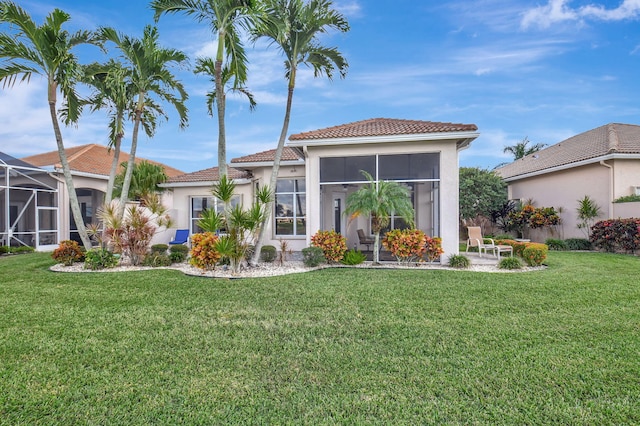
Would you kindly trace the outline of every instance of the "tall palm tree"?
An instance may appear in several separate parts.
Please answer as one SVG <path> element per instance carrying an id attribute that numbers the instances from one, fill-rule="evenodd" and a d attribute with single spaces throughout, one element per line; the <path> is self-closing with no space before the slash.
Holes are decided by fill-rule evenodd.
<path id="1" fill-rule="evenodd" d="M 288 93 L 283 123 L 275 155 L 269 187 L 275 188 L 286 137 L 288 131 L 297 73 L 299 65 L 305 65 L 313 69 L 315 77 L 326 75 L 331 81 L 336 70 L 344 79 L 348 68 L 348 63 L 341 53 L 335 47 L 326 47 L 320 44 L 319 36 L 331 30 L 346 32 L 350 29 L 348 23 L 342 14 L 332 9 L 332 0 L 311 0 L 306 3 L 301 0 L 265 0 L 265 9 L 263 18 L 254 33 L 254 40 L 266 38 L 279 49 L 285 58 L 285 77 L 288 83 Z M 260 250 L 264 240 L 267 226 L 262 226 L 252 263 L 258 263 Z M 273 201 L 268 206 L 266 221 L 270 219 L 273 208 Z"/>
<path id="2" fill-rule="evenodd" d="M 254 0 L 153 0 L 150 5 L 155 12 L 156 23 L 162 14 L 181 12 L 195 17 L 198 22 L 207 22 L 217 36 L 217 47 L 214 68 L 215 93 L 220 94 L 224 93 L 223 64 L 226 58 L 229 73 L 235 77 L 234 88 L 243 86 L 247 78 L 247 58 L 238 32 L 241 27 L 247 28 L 251 26 L 253 9 L 256 3 Z M 227 175 L 225 117 L 225 96 L 217 96 L 218 136 L 218 167 L 220 176 Z"/>
<path id="3" fill-rule="evenodd" d="M 393 181 L 375 181 L 369 173 L 361 171 L 368 181 L 367 184 L 348 196 L 345 211 L 352 219 L 361 216 L 371 216 L 371 226 L 374 237 L 373 263 L 379 263 L 380 232 L 390 223 L 390 218 L 392 214 L 403 219 L 412 226 L 414 222 L 414 210 L 411 201 L 409 188 Z"/>
<path id="4" fill-rule="evenodd" d="M 204 74 L 212 77 L 214 84 L 214 90 L 207 93 L 207 106 L 209 115 L 213 116 L 213 107 L 218 97 L 215 87 L 215 77 L 216 73 L 215 68 L 215 61 L 211 58 L 197 58 L 194 73 L 199 74 Z M 234 77 L 231 71 L 231 68 L 225 65 L 222 70 L 222 82 L 225 89 L 222 94 L 224 98 L 223 103 L 226 103 L 226 94 L 229 92 L 234 92 L 246 96 L 249 102 L 249 108 L 253 111 L 257 105 L 253 94 L 244 86 L 235 87 L 230 85 L 232 77 Z"/>
<path id="5" fill-rule="evenodd" d="M 14 31 L 10 34 L 0 32 L 0 57 L 2 61 L 0 68 L 0 80 L 4 86 L 13 86 L 18 80 L 28 82 L 35 73 L 47 78 L 47 92 L 49 109 L 64 179 L 69 196 L 71 211 L 80 237 L 85 248 L 90 249 L 92 244 L 86 230 L 66 154 L 57 114 L 58 91 L 61 95 L 67 112 L 64 118 L 65 124 L 77 123 L 80 115 L 80 101 L 74 85 L 80 76 L 81 68 L 72 49 L 81 44 L 100 44 L 93 33 L 86 31 L 79 31 L 72 34 L 61 27 L 71 18 L 67 13 L 59 9 L 54 9 L 46 18 L 41 26 L 36 25 L 26 11 L 12 2 L 4 1 L 0 3 L 0 23 L 9 23 Z"/>
<path id="6" fill-rule="evenodd" d="M 123 61 L 128 62 L 126 80 L 133 88 L 134 103 L 132 140 L 127 167 L 122 189 L 120 210 L 124 214 L 124 206 L 127 200 L 134 166 L 140 125 L 146 126 L 147 120 L 143 119 L 150 108 L 160 111 L 159 106 L 154 100 L 153 96 L 172 105 L 178 113 L 180 120 L 179 124 L 180 128 L 186 127 L 188 121 L 185 103 L 188 96 L 183 86 L 168 69 L 168 65 L 180 65 L 186 61 L 187 57 L 183 52 L 173 49 L 161 48 L 158 44 L 158 32 L 156 27 L 148 26 L 144 30 L 142 40 L 120 34 L 113 29 L 104 27 L 100 29 L 100 34 L 105 40 L 113 42 L 119 48 Z"/>
<path id="7" fill-rule="evenodd" d="M 532 145 L 528 145 L 531 143 L 528 139 L 528 137 L 526 137 L 521 141 L 512 146 L 505 146 L 502 152 L 512 154 L 514 158 L 514 161 L 539 151 L 548 144 L 542 143 L 537 143 Z"/>

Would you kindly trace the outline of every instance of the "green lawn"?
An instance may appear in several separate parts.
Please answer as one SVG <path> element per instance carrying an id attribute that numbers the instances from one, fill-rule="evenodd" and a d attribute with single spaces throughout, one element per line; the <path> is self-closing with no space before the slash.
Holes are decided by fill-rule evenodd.
<path id="1" fill-rule="evenodd" d="M 424 271 L 331 269 L 268 279 L 217 280 L 186 276 L 168 270 L 99 274 L 66 274 L 47 271 L 52 262 L 47 254 L 0 257 L 0 424 L 423 424 L 427 423 L 524 424 L 640 424 L 640 258 L 619 255 L 551 252 L 545 272 L 502 274 L 429 270 Z"/>

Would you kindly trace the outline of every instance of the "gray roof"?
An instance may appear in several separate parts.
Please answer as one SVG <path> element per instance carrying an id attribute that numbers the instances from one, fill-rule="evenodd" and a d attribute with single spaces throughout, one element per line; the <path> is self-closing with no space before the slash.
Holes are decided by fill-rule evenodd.
<path id="1" fill-rule="evenodd" d="M 547 173 L 559 168 L 568 168 L 586 163 L 599 161 L 605 157 L 626 156 L 640 156 L 640 126 L 628 124 L 610 123 L 574 136 L 501 167 L 496 169 L 497 173 L 505 179 L 510 180 L 515 180 L 526 175 Z"/>

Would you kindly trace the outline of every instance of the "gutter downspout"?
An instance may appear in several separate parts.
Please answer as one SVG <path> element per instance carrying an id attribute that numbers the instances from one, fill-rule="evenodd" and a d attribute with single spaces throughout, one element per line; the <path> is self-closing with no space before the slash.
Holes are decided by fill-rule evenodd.
<path id="1" fill-rule="evenodd" d="M 600 160 L 599 164 L 609 169 L 610 178 L 609 179 L 609 190 L 608 213 L 608 218 L 613 218 L 613 202 L 614 184 L 614 180 L 613 167 L 605 162 L 604 160 Z"/>

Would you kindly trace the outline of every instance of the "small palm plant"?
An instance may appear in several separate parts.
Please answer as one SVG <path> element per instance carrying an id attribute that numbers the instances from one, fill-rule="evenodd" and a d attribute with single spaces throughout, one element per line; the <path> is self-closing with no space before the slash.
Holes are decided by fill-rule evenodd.
<path id="1" fill-rule="evenodd" d="M 595 222 L 595 220 L 601 213 L 601 209 L 599 205 L 592 199 L 586 194 L 583 199 L 578 200 L 578 209 L 577 207 L 578 218 L 580 221 L 577 226 L 580 229 L 586 234 L 587 239 L 590 238 L 591 233 L 591 229 Z"/>
<path id="2" fill-rule="evenodd" d="M 367 184 L 348 196 L 345 211 L 352 219 L 361 216 L 371 216 L 371 226 L 374 239 L 373 262 L 379 264 L 380 233 L 390 222 L 390 218 L 392 214 L 403 219 L 412 227 L 414 222 L 414 211 L 410 196 L 409 188 L 394 181 L 375 181 L 371 175 L 365 171 L 360 172 L 369 180 Z"/>

